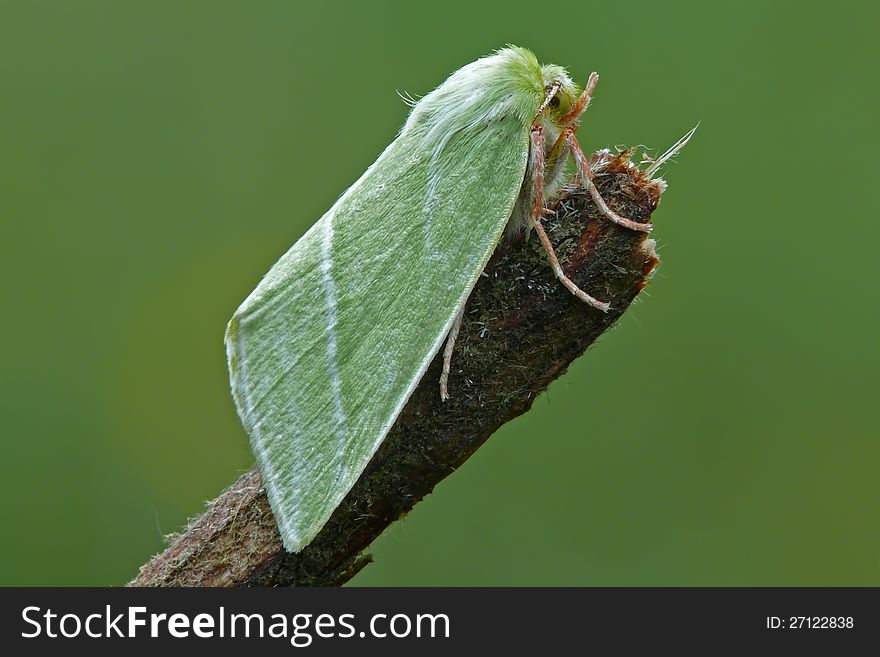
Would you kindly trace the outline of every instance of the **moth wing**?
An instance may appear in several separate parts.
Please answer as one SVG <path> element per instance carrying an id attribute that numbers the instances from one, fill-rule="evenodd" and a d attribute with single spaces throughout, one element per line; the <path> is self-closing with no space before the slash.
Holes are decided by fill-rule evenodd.
<path id="1" fill-rule="evenodd" d="M 528 153 L 527 132 L 518 121 L 495 121 L 490 125 L 456 131 L 437 150 L 424 149 L 418 132 L 406 129 L 335 205 L 276 263 L 231 319 L 226 338 L 233 395 L 259 467 L 287 551 L 298 552 L 314 538 L 365 468 L 430 363 L 497 244 L 513 208 L 524 177 Z M 475 142 L 473 130 L 481 131 Z"/>

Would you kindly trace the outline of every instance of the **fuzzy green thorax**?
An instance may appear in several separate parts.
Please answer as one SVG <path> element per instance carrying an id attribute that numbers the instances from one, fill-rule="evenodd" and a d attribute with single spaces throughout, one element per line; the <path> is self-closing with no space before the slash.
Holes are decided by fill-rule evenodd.
<path id="1" fill-rule="evenodd" d="M 473 131 L 476 138 L 495 122 L 513 119 L 526 131 L 538 119 L 555 139 L 560 130 L 560 121 L 570 110 L 580 92 L 563 67 L 556 65 L 540 65 L 535 55 L 525 48 L 509 46 L 463 67 L 454 73 L 439 87 L 422 98 L 414 107 L 403 130 L 416 129 L 424 135 L 424 147 L 439 155 L 451 136 L 461 130 Z M 538 111 L 554 84 L 561 85 L 554 98 L 538 118 Z"/>

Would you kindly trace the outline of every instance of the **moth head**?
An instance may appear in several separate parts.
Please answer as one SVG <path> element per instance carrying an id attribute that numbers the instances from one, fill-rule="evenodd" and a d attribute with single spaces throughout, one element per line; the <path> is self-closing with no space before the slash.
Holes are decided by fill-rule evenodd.
<path id="1" fill-rule="evenodd" d="M 543 92 L 546 103 L 543 113 L 552 119 L 559 120 L 571 110 L 579 95 L 579 90 L 563 68 L 555 66 L 544 66 L 541 71 L 544 84 Z M 549 95 L 550 99 L 546 100 Z"/>

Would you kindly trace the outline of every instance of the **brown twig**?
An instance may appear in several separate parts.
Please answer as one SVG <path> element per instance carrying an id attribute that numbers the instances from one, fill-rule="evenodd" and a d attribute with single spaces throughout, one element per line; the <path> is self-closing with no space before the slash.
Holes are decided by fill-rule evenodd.
<path id="1" fill-rule="evenodd" d="M 142 567 L 132 586 L 340 585 L 371 561 L 364 551 L 387 526 L 398 519 L 464 462 L 501 425 L 528 410 L 537 396 L 618 319 L 642 288 L 658 262 L 651 240 L 643 232 L 630 231 L 602 218 L 589 194 L 581 188 L 570 188 L 556 207 L 556 215 L 543 221 L 566 272 L 578 286 L 612 305 L 607 315 L 575 298 L 556 281 L 537 240 L 515 242 L 496 253 L 468 302 L 455 352 L 449 384 L 452 399 L 441 403 L 438 387 L 442 354 L 438 354 L 372 462 L 314 541 L 298 554 L 285 553 L 257 471 L 248 472 L 210 504 L 206 513 L 197 519 L 167 549 Z M 643 223 L 649 221 L 665 185 L 649 179 L 628 163 L 629 152 L 617 156 L 593 157 L 593 167 L 600 193 L 618 213 Z"/>

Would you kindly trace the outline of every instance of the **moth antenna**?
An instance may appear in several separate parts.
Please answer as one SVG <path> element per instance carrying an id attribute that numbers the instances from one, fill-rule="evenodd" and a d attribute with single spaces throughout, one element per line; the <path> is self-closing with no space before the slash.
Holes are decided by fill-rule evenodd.
<path id="1" fill-rule="evenodd" d="M 652 174 L 658 170 L 662 165 L 678 154 L 689 141 L 701 123 L 699 121 L 694 127 L 667 150 L 663 155 L 658 158 L 643 172 L 649 179 Z"/>
<path id="2" fill-rule="evenodd" d="M 546 96 L 543 102 L 539 108 L 535 116 L 536 119 L 544 111 L 558 91 L 561 89 L 561 83 L 557 82 L 554 82 L 551 87 Z"/>

